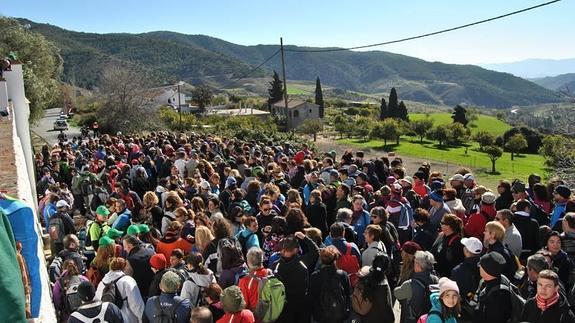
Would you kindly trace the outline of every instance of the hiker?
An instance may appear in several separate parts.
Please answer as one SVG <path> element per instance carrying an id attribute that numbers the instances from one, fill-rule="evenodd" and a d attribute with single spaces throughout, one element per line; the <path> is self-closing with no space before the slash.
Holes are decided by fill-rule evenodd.
<path id="1" fill-rule="evenodd" d="M 486 224 L 484 236 L 484 244 L 487 248 L 488 252 L 494 251 L 499 253 L 505 258 L 506 264 L 503 273 L 509 280 L 514 279 L 515 274 L 518 267 L 515 256 L 511 252 L 509 248 L 503 244 L 504 234 L 505 236 L 505 230 L 502 224 L 496 221 L 491 221 Z"/>
<path id="2" fill-rule="evenodd" d="M 125 323 L 140 323 L 144 310 L 144 303 L 137 284 L 133 278 L 125 274 L 124 271 L 126 269 L 127 263 L 126 259 L 115 257 L 110 263 L 110 270 L 103 278 L 96 290 L 96 298 L 102 300 L 107 300 L 103 296 L 113 294 L 120 304 L 118 304 L 114 300 L 114 304 L 120 308 Z M 114 292 L 108 293 L 108 290 L 113 290 Z"/>
<path id="3" fill-rule="evenodd" d="M 216 279 L 213 272 L 206 267 L 202 255 L 199 253 L 191 253 L 186 260 L 186 264 L 189 275 L 189 277 L 183 284 L 180 296 L 189 300 L 192 308 L 203 305 L 206 305 L 204 299 L 203 291 L 205 291 L 211 283 L 215 283 Z"/>
<path id="4" fill-rule="evenodd" d="M 220 323 L 254 323 L 255 319 L 253 313 L 249 310 L 245 309 L 245 302 L 242 295 L 240 288 L 236 286 L 230 286 L 223 291 L 221 297 L 221 302 L 225 315 L 215 322 Z"/>
<path id="5" fill-rule="evenodd" d="M 110 228 L 107 223 L 108 217 L 110 213 L 109 209 L 102 205 L 98 206 L 95 212 L 96 216 L 95 221 L 91 223 L 88 229 L 92 247 L 97 251 L 99 247 L 99 242 L 100 238 L 104 236 Z"/>
<path id="6" fill-rule="evenodd" d="M 366 227 L 364 234 L 366 243 L 366 248 L 362 251 L 361 258 L 361 266 L 371 266 L 372 263 L 375 256 L 380 253 L 387 253 L 385 246 L 381 240 L 382 230 L 380 226 L 373 224 L 371 224 Z"/>
<path id="7" fill-rule="evenodd" d="M 64 249 L 64 237 L 69 234 L 76 234 L 73 220 L 68 213 L 70 206 L 65 200 L 59 200 L 56 204 L 56 213 L 52 214 L 48 221 L 48 232 L 50 236 L 51 245 L 51 249 L 52 255 L 56 255 Z"/>
<path id="8" fill-rule="evenodd" d="M 130 274 L 137 283 L 140 294 L 143 300 L 147 297 L 149 292 L 149 287 L 154 275 L 149 262 L 151 257 L 156 253 L 152 250 L 146 247 L 142 242 L 133 236 L 127 235 L 122 239 L 124 248 L 127 254 L 126 258 L 127 264 L 126 269 L 126 273 Z"/>
<path id="9" fill-rule="evenodd" d="M 459 288 L 459 294 L 461 295 L 462 303 L 469 302 L 472 298 L 478 286 L 480 280 L 480 276 L 478 266 L 481 253 L 483 249 L 483 245 L 481 241 L 474 237 L 466 238 L 461 239 L 461 243 L 464 247 L 463 250 L 465 258 L 464 258 L 463 262 L 456 266 L 451 272 L 450 279 L 454 280 Z"/>
<path id="10" fill-rule="evenodd" d="M 167 270 L 167 260 L 163 254 L 159 253 L 160 254 L 155 254 L 151 257 L 149 261 L 151 268 L 154 273 L 154 276 L 150 284 L 148 293 L 148 297 L 157 296 L 161 295 L 161 291 L 159 287 L 161 279 L 163 275 Z"/>
<path id="11" fill-rule="evenodd" d="M 551 270 L 544 270 L 539 273 L 537 281 L 537 291 L 536 296 L 527 300 L 521 316 L 521 321 L 525 321 L 537 323 L 540 322 L 553 322 L 562 323 L 575 322 L 575 315 L 571 309 L 567 300 L 564 294 L 560 293 L 559 278 L 557 274 Z"/>
<path id="12" fill-rule="evenodd" d="M 261 279 L 269 276 L 273 274 L 271 270 L 263 266 L 264 254 L 260 248 L 254 247 L 248 250 L 246 257 L 246 262 L 248 269 L 248 274 L 241 278 L 240 279 L 238 285 L 242 292 L 242 294 L 246 303 L 246 308 L 254 312 L 259 299 L 259 284 L 261 283 Z"/>
<path id="13" fill-rule="evenodd" d="M 77 293 L 77 289 L 81 282 L 89 280 L 81 274 L 74 260 L 65 260 L 62 266 L 62 274 L 57 280 L 52 289 L 52 297 L 55 309 L 59 311 L 61 320 L 66 321 L 71 313 L 77 310 L 81 303 L 81 299 Z"/>
<path id="14" fill-rule="evenodd" d="M 510 285 L 509 281 L 506 277 L 502 275 L 505 269 L 506 259 L 498 252 L 492 251 L 480 257 L 480 275 L 484 282 L 478 289 L 477 297 L 478 303 L 473 316 L 473 323 L 506 323 L 510 318 L 512 313 L 511 294 L 510 290 L 505 288 L 501 288 L 502 283 L 506 286 Z"/>
<path id="15" fill-rule="evenodd" d="M 82 303 L 82 304 L 75 312 L 71 314 L 68 322 L 71 323 L 99 322 L 118 323 L 122 323 L 124 322 L 122 314 L 119 308 L 113 303 L 99 301 L 96 297 L 96 292 L 94 287 L 89 281 L 83 281 L 78 287 L 77 291 Z"/>
<path id="16" fill-rule="evenodd" d="M 437 261 L 437 265 L 436 269 L 439 275 L 443 277 L 449 277 L 453 268 L 464 260 L 463 246 L 460 242 L 463 231 L 463 224 L 461 219 L 455 215 L 446 213 L 440 223 L 441 231 L 437 239 L 433 245 L 431 251 Z"/>
<path id="17" fill-rule="evenodd" d="M 179 275 L 171 271 L 166 271 L 162 277 L 159 286 L 162 293 L 158 296 L 154 296 L 149 298 L 146 303 L 142 322 L 146 323 L 163 322 L 167 321 L 177 323 L 187 323 L 190 317 L 191 305 L 188 299 L 181 297 L 176 294 L 181 285 L 181 281 Z"/>
<path id="18" fill-rule="evenodd" d="M 360 321 L 364 323 L 374 322 L 381 323 L 391 323 L 395 322 L 395 318 L 393 308 L 393 303 L 391 295 L 391 289 L 386 278 L 387 273 L 391 263 L 389 257 L 384 253 L 379 253 L 374 259 L 371 267 L 365 266 L 361 268 L 361 276 L 359 284 L 354 290 L 352 296 L 352 305 L 354 310 L 360 317 Z"/>
<path id="19" fill-rule="evenodd" d="M 443 276 L 439 281 L 438 287 L 440 291 L 436 291 L 431 294 L 431 309 L 428 313 L 426 319 L 426 323 L 456 323 L 461 307 L 459 289 L 457 283 Z"/>
<path id="20" fill-rule="evenodd" d="M 520 294 L 525 300 L 536 296 L 537 290 L 537 282 L 540 272 L 547 269 L 551 268 L 545 257 L 541 254 L 536 253 L 527 259 L 526 268 L 524 276 L 521 281 L 517 284 Z"/>
<path id="21" fill-rule="evenodd" d="M 248 250 L 254 247 L 259 247 L 260 245 L 257 233 L 259 228 L 257 219 L 253 216 L 248 216 L 244 218 L 243 223 L 245 228 L 237 233 L 235 237 L 238 239 L 242 248 L 242 254 L 245 256 Z"/>

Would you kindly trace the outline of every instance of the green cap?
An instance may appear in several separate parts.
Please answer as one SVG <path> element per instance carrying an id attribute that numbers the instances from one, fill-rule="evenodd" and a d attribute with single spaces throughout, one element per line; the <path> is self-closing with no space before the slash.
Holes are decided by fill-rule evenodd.
<path id="1" fill-rule="evenodd" d="M 96 214 L 100 215 L 107 216 L 111 213 L 110 212 L 106 206 L 102 205 L 99 205 L 96 210 Z"/>
<path id="2" fill-rule="evenodd" d="M 137 236 L 140 232 L 139 226 L 133 224 L 128 227 L 127 232 L 128 235 L 133 235 Z"/>
<path id="3" fill-rule="evenodd" d="M 103 247 L 106 246 L 114 244 L 114 240 L 111 238 L 107 236 L 103 236 L 99 241 L 99 246 Z"/>
<path id="4" fill-rule="evenodd" d="M 257 166 L 252 168 L 252 174 L 253 176 L 257 176 L 259 174 L 263 174 L 265 172 L 263 167 L 259 166 Z"/>
<path id="5" fill-rule="evenodd" d="M 150 232 L 150 229 L 148 225 L 144 224 L 139 224 L 139 232 L 142 233 L 146 233 Z"/>
<path id="6" fill-rule="evenodd" d="M 114 228 L 110 228 L 106 233 L 106 236 L 112 239 L 115 239 L 123 236 L 123 232 Z"/>

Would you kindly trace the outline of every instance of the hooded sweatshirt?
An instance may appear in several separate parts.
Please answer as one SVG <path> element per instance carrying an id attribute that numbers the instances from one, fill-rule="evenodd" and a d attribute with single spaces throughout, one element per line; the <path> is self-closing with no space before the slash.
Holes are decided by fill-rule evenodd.
<path id="1" fill-rule="evenodd" d="M 123 275 L 123 277 L 116 282 L 117 291 L 118 291 L 124 300 L 123 306 L 120 309 L 125 323 L 140 323 L 144 311 L 145 305 L 140 293 L 140 291 L 135 280 L 121 271 L 109 271 L 103 278 L 96 291 L 95 299 L 101 299 L 104 289 L 104 284 L 108 284 L 119 278 Z"/>
<path id="2" fill-rule="evenodd" d="M 208 274 L 200 274 L 196 272 L 190 273 L 190 278 L 184 282 L 181 292 L 180 296 L 183 298 L 189 299 L 191 303 L 191 308 L 195 307 L 200 303 L 201 299 L 201 290 L 206 288 L 212 283 L 216 283 L 215 277 L 212 271 L 206 268 Z"/>
<path id="3" fill-rule="evenodd" d="M 426 323 L 457 323 L 457 321 L 455 317 L 443 318 L 439 315 L 435 314 L 438 312 L 441 313 L 442 311 L 442 305 L 440 301 L 440 297 L 439 292 L 433 292 L 430 296 L 431 305 L 431 309 L 428 315 Z M 433 314 L 431 314 L 432 312 L 433 310 Z"/>

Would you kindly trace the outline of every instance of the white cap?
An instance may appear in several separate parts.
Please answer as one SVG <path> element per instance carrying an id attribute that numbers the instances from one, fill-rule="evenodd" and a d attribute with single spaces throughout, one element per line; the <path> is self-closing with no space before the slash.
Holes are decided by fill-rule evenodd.
<path id="1" fill-rule="evenodd" d="M 203 180 L 200 185 L 202 189 L 210 189 L 210 185 L 208 181 Z"/>
<path id="2" fill-rule="evenodd" d="M 59 200 L 56 204 L 56 208 L 60 208 L 65 207 L 69 208 L 71 206 L 64 200 Z"/>
<path id="3" fill-rule="evenodd" d="M 450 178 L 449 181 L 462 181 L 462 183 L 465 179 L 463 175 L 459 174 L 456 174 Z"/>
<path id="4" fill-rule="evenodd" d="M 469 237 L 471 238 L 462 238 L 461 240 L 461 244 L 465 246 L 470 253 L 477 255 L 481 254 L 483 247 L 483 246 L 482 242 L 478 239 L 474 237 Z"/>

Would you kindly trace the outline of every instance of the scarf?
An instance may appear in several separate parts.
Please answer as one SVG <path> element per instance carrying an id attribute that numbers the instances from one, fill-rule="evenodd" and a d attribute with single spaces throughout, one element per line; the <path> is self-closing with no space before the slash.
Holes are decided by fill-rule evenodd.
<path id="1" fill-rule="evenodd" d="M 539 295 L 538 293 L 536 296 L 537 306 L 542 312 L 546 310 L 553 305 L 558 302 L 559 298 L 559 294 L 557 291 L 551 298 L 547 299 L 542 299 Z"/>

